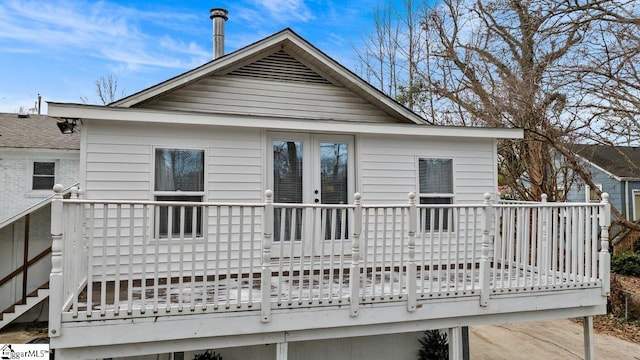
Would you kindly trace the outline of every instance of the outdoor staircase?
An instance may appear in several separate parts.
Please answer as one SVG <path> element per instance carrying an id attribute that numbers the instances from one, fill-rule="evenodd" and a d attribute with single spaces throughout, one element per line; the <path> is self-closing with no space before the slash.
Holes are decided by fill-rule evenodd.
<path id="1" fill-rule="evenodd" d="M 28 295 L 24 304 L 18 303 L 3 311 L 0 315 L 0 330 L 11 323 L 25 313 L 49 297 L 49 283 L 47 282 L 37 289 Z"/>
<path id="2" fill-rule="evenodd" d="M 22 275 L 22 289 L 17 289 L 18 294 L 22 291 L 21 298 L 17 302 L 0 313 L 0 330 L 23 315 L 35 306 L 41 303 L 49 297 L 49 289 L 48 274 L 41 274 L 34 279 L 34 275 L 31 275 L 32 283 L 44 283 L 39 287 L 30 293 L 26 290 L 29 273 L 28 268 L 40 261 L 49 261 L 44 258 L 51 254 L 51 247 L 32 257 L 27 256 L 29 252 L 28 248 L 31 241 L 29 227 L 30 217 L 38 211 L 48 205 L 52 202 L 53 195 L 35 204 L 7 219 L 0 222 L 0 230 L 8 226 L 12 226 L 19 221 L 24 222 L 25 226 L 24 234 L 25 234 L 23 254 L 23 263 L 16 269 L 5 277 L 0 279 L 0 286 L 3 286 L 13 280 Z M 75 183 L 62 191 L 64 197 L 69 197 L 71 189 L 79 184 Z M 12 241 L 12 239 L 0 239 L 0 241 Z M 6 261 L 6 257 L 0 257 L 0 261 Z M 5 303 L 3 307 L 9 305 Z"/>

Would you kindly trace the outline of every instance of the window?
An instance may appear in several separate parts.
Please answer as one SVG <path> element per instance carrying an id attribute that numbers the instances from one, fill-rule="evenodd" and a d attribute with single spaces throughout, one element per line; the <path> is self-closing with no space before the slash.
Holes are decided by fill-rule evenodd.
<path id="1" fill-rule="evenodd" d="M 55 183 L 55 162 L 33 162 L 32 186 L 32 190 L 52 190 Z"/>
<path id="2" fill-rule="evenodd" d="M 187 202 L 203 202 L 204 190 L 204 150 L 178 149 L 155 148 L 155 197 L 156 201 Z M 160 206 L 158 227 L 159 236 L 167 236 L 170 231 L 172 235 L 178 235 L 182 233 L 186 235 L 193 235 L 194 231 L 197 236 L 202 235 L 202 207 L 197 207 L 174 205 Z M 196 214 L 194 230 L 194 209 Z"/>
<path id="3" fill-rule="evenodd" d="M 587 186 L 586 184 L 585 189 L 586 202 L 596 202 L 596 203 L 601 201 L 595 190 L 593 189 L 588 185 Z M 598 189 L 602 192 L 602 184 L 595 184 Z"/>
<path id="4" fill-rule="evenodd" d="M 419 204 L 432 204 L 437 205 L 453 203 L 453 160 L 441 158 L 418 158 L 419 178 Z M 434 230 L 448 230 L 449 214 L 449 209 L 441 208 L 436 208 L 432 211 L 431 209 L 424 209 L 423 215 L 421 215 L 424 226 L 424 230 L 431 230 L 431 224 L 434 223 Z"/>

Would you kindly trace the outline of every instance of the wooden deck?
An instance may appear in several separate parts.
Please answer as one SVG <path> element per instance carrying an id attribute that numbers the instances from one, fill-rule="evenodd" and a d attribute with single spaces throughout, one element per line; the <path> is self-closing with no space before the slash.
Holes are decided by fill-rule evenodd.
<path id="1" fill-rule="evenodd" d="M 608 204 L 492 204 L 487 197 L 482 204 L 417 205 L 411 195 L 408 205 L 330 205 L 258 203 L 254 204 L 171 203 L 175 208 L 202 207 L 202 229 L 195 235 L 181 231 L 175 236 L 158 237 L 154 213 L 166 203 L 147 201 L 54 200 L 52 208 L 64 221 L 52 222 L 53 243 L 49 335 L 56 349 L 68 349 L 67 354 L 85 354 L 84 347 L 106 355 L 115 350 L 138 355 L 137 345 L 143 343 L 148 352 L 183 341 L 183 348 L 198 343 L 201 349 L 215 342 L 221 346 L 241 346 L 355 336 L 376 335 L 519 320 L 522 315 L 530 320 L 558 317 L 589 316 L 605 312 L 609 287 Z M 274 218 L 277 209 L 300 212 L 301 225 Z M 327 221 L 329 210 L 349 221 L 337 228 L 336 221 Z M 275 227 L 292 238 L 274 240 Z"/>
<path id="2" fill-rule="evenodd" d="M 261 273 L 245 273 L 240 276 L 202 276 L 165 279 L 135 279 L 118 281 L 97 281 L 82 290 L 70 311 L 82 318 L 98 317 L 107 312 L 120 312 L 142 316 L 155 314 L 159 312 L 181 314 L 185 309 L 217 312 L 259 309 L 262 301 Z M 276 308 L 342 305 L 349 303 L 349 268 L 338 271 L 297 271 L 272 274 L 270 295 L 272 307 Z M 596 278 L 577 278 L 561 273 L 543 275 L 534 271 L 497 266 L 490 273 L 490 285 L 494 294 L 557 291 L 568 289 L 596 287 L 601 286 Z M 477 273 L 480 269 L 476 266 L 452 268 L 417 269 L 416 288 L 424 290 L 418 295 L 418 301 L 434 298 L 471 296 L 479 294 L 480 283 Z M 406 269 L 370 268 L 362 270 L 363 280 L 359 294 L 359 304 L 406 301 L 407 294 Z M 87 293 L 90 287 L 92 296 Z"/>

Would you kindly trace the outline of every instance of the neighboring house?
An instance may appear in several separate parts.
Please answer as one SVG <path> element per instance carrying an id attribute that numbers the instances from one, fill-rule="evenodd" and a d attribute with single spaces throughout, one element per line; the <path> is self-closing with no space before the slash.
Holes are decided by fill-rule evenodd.
<path id="1" fill-rule="evenodd" d="M 16 114 L 0 113 L 0 185 L 0 197 L 2 205 L 0 209 L 0 223 L 47 198 L 53 195 L 53 185 L 59 183 L 66 187 L 75 184 L 78 179 L 78 167 L 80 155 L 80 134 L 67 135 L 61 133 L 56 125 L 57 120 L 49 116 L 32 114 L 20 115 Z"/>
<path id="2" fill-rule="evenodd" d="M 2 113 L 0 118 L 0 310 L 4 311 L 0 317 L 0 329 L 16 319 L 31 307 L 46 298 L 46 290 L 40 291 L 38 296 L 27 299 L 27 295 L 46 285 L 51 267 L 49 252 L 51 246 L 50 225 L 50 208 L 48 204 L 53 194 L 53 185 L 59 183 L 66 187 L 77 183 L 80 158 L 80 134 L 63 135 L 57 125 L 57 119 L 45 115 L 29 114 L 10 114 Z M 32 320 L 38 316 L 26 316 L 21 320 Z M 12 306 L 17 303 L 26 303 L 18 309 Z M 37 313 L 47 314 L 37 308 Z M 25 262 L 29 265 L 22 269 Z"/>
<path id="3" fill-rule="evenodd" d="M 598 225 L 606 237 L 608 205 L 586 204 L 574 207 L 591 215 L 589 228 L 563 204 L 492 204 L 497 186 L 497 138 L 523 138 L 522 130 L 433 126 L 365 82 L 287 28 L 267 38 L 107 106 L 49 103 L 49 115 L 79 123 L 81 131 L 80 187 L 84 198 L 56 199 L 52 205 L 53 266 L 51 276 L 49 335 L 57 359 L 144 356 L 155 359 L 158 353 L 189 352 L 215 349 L 226 359 L 328 359 L 415 358 L 422 329 L 450 329 L 453 359 L 461 359 L 461 326 L 560 317 L 585 316 L 586 340 L 590 339 L 591 315 L 605 313 L 608 289 L 608 253 L 598 253 Z M 568 229 L 581 222 L 581 234 L 550 232 L 556 225 L 537 215 L 561 213 Z M 581 260 L 562 259 L 566 250 Z"/>
<path id="4" fill-rule="evenodd" d="M 577 144 L 573 146 L 573 151 L 584 160 L 588 171 L 592 176 L 593 183 L 610 196 L 610 202 L 626 220 L 635 221 L 640 220 L 640 148 L 636 147 L 615 146 L 588 144 Z M 567 194 L 567 202 L 596 202 L 600 201 L 596 193 L 587 185 L 582 182 L 577 182 Z M 612 231 L 612 237 L 615 243 L 625 240 L 625 236 L 631 236 L 637 240 L 638 236 L 637 232 Z"/>

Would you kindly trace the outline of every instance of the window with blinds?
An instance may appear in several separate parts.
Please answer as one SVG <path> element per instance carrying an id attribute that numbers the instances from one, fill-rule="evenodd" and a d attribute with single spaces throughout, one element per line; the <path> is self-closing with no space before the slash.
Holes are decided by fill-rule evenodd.
<path id="1" fill-rule="evenodd" d="M 435 211 L 426 210 L 423 214 L 423 223 L 426 230 L 431 230 L 433 224 L 436 230 L 449 230 L 449 210 L 445 208 L 437 208 L 437 205 L 449 204 L 453 204 L 453 160 L 442 158 L 418 158 L 419 178 L 419 200 L 420 204 L 432 204 L 436 206 Z"/>

